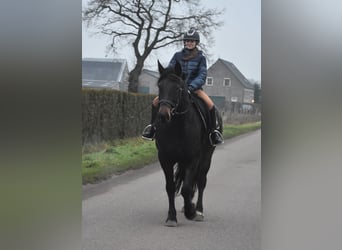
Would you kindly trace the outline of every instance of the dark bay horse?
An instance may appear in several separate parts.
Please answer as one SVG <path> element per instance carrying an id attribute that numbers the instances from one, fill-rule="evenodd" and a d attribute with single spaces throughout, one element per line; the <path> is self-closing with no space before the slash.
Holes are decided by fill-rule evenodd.
<path id="1" fill-rule="evenodd" d="M 210 168 L 211 160 L 215 147 L 210 144 L 207 128 L 202 121 L 198 111 L 194 106 L 189 95 L 187 86 L 182 77 L 182 69 L 178 62 L 174 68 L 164 68 L 158 60 L 158 65 L 160 76 L 158 81 L 159 97 L 159 107 L 156 122 L 155 121 L 156 131 L 155 138 L 158 151 L 158 157 L 166 179 L 166 189 L 168 197 L 169 205 L 168 215 L 165 224 L 167 226 L 177 226 L 177 221 L 175 203 L 175 195 L 180 190 L 184 200 L 184 214 L 187 219 L 199 221 L 203 220 L 203 192 L 206 186 L 207 178 L 207 174 Z M 196 189 L 198 190 L 198 196 L 196 205 L 192 202 Z M 222 120 L 219 118 L 219 128 L 222 133 Z"/>

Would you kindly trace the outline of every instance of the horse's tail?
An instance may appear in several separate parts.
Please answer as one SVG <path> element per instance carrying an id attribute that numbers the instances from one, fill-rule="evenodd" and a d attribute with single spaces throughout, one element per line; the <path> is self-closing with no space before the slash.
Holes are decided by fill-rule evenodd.
<path id="1" fill-rule="evenodd" d="M 181 190 L 182 186 L 185 176 L 185 168 L 178 165 L 180 164 L 177 163 L 174 168 L 174 178 L 176 190 L 175 193 L 177 195 L 179 195 Z M 192 189 L 193 191 L 192 197 L 193 196 L 197 188 L 197 184 L 196 181 L 194 181 Z"/>

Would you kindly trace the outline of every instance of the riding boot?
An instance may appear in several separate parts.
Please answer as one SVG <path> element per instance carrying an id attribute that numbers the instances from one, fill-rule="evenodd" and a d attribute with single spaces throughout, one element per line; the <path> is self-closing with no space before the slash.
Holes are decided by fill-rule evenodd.
<path id="1" fill-rule="evenodd" d="M 151 119 L 151 123 L 145 127 L 142 134 L 142 138 L 148 140 L 153 140 L 155 135 L 155 129 L 154 122 L 157 115 L 157 112 L 158 108 L 153 105 L 152 106 Z"/>
<path id="2" fill-rule="evenodd" d="M 214 146 L 221 144 L 224 142 L 222 134 L 216 128 L 216 118 L 215 107 L 214 107 L 210 110 L 209 111 L 210 119 L 209 126 L 210 124 L 209 132 L 210 130 L 209 137 L 210 143 Z"/>

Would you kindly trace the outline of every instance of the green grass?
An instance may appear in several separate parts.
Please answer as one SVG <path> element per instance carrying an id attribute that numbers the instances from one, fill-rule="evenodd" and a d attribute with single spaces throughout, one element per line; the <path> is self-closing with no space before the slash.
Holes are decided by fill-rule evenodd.
<path id="1" fill-rule="evenodd" d="M 139 138 L 132 138 L 124 140 L 116 141 L 111 145 L 101 146 L 101 151 L 97 152 L 87 153 L 82 155 L 82 183 L 94 183 L 107 178 L 114 174 L 118 174 L 128 169 L 138 168 L 157 160 L 157 152 L 154 142 L 146 141 Z"/>
<path id="2" fill-rule="evenodd" d="M 95 183 L 108 178 L 114 174 L 119 174 L 129 169 L 135 169 L 146 165 L 153 162 L 157 161 L 157 151 L 155 146 L 155 142 L 142 140 L 141 138 L 132 138 L 128 139 L 115 141 L 111 144 L 103 144 L 96 146 L 89 147 L 83 152 L 82 159 L 82 180 L 83 184 L 90 183 Z M 223 135 L 225 139 L 231 138 L 244 133 L 258 129 L 261 127 L 261 122 L 252 123 L 237 125 L 231 125 L 227 124 L 224 126 Z"/>
<path id="3" fill-rule="evenodd" d="M 261 122 L 259 121 L 260 122 L 249 123 L 236 125 L 228 124 L 224 125 L 223 132 L 223 137 L 226 139 L 232 138 L 232 137 L 249 132 L 261 128 Z"/>

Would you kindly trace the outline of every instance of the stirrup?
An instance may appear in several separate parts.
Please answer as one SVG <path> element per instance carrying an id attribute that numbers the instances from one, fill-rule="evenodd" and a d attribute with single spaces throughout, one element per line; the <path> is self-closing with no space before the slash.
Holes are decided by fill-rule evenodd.
<path id="1" fill-rule="evenodd" d="M 219 133 L 221 132 L 217 130 L 213 130 L 210 134 L 209 132 L 209 140 L 212 146 L 214 146 L 219 145 L 224 143 L 223 137 L 221 133 Z M 218 142 L 214 143 L 212 139 L 212 135 L 215 133 L 220 137 L 221 141 L 222 142 Z"/>
<path id="2" fill-rule="evenodd" d="M 153 141 L 154 139 L 154 135 L 155 135 L 153 131 L 152 133 L 152 129 L 153 129 L 151 124 L 150 124 L 146 126 L 143 131 L 142 136 L 143 139 Z"/>

